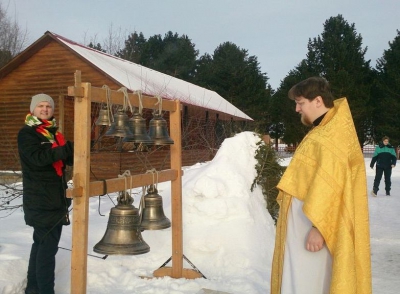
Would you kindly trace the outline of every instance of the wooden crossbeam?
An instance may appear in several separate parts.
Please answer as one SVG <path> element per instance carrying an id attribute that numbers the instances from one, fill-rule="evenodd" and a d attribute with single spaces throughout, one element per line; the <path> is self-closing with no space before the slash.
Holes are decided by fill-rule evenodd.
<path id="1" fill-rule="evenodd" d="M 170 169 L 157 172 L 157 176 L 149 173 L 109 179 L 102 181 L 96 181 L 90 182 L 88 196 L 91 197 L 124 190 L 132 188 L 140 187 L 149 185 L 153 184 L 155 179 L 159 182 L 174 181 L 177 177 L 179 173 L 175 170 Z M 67 198 L 82 197 L 82 187 L 75 187 L 73 188 L 67 189 Z"/>
<path id="2" fill-rule="evenodd" d="M 91 102 L 107 103 L 107 90 L 104 88 L 91 87 L 91 91 L 92 93 Z M 158 98 L 153 96 L 142 95 L 142 100 L 143 108 L 154 109 L 159 109 Z M 124 93 L 120 91 L 111 91 L 110 99 L 112 104 L 123 105 L 124 103 Z M 83 88 L 74 86 L 70 86 L 68 89 L 68 96 L 83 97 Z M 176 105 L 175 101 L 163 99 L 162 104 L 162 109 L 166 111 L 176 111 Z M 128 93 L 128 97 L 130 102 L 133 107 L 139 107 L 139 95 L 136 93 Z"/>

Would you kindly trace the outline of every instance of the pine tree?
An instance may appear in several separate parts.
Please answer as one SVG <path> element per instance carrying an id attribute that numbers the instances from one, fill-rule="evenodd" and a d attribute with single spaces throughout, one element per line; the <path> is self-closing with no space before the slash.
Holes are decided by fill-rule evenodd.
<path id="1" fill-rule="evenodd" d="M 135 31 L 134 33 L 130 34 L 125 42 L 125 47 L 116 54 L 117 56 L 126 60 L 132 61 L 132 62 L 143 65 L 142 56 L 144 49 L 144 45 L 145 45 L 147 41 L 141 32 L 139 34 Z"/>
<path id="2" fill-rule="evenodd" d="M 88 46 L 89 48 L 93 48 L 93 49 L 103 52 L 107 52 L 103 49 L 102 48 L 102 47 L 100 43 L 97 43 L 95 46 L 91 41 Z"/>
<path id="3" fill-rule="evenodd" d="M 263 194 L 266 201 L 268 211 L 276 223 L 279 213 L 279 205 L 276 200 L 279 191 L 276 187 L 284 172 L 287 167 L 280 166 L 279 162 L 278 155 L 271 145 L 266 144 L 260 137 L 260 141 L 257 144 L 257 149 L 255 152 L 255 158 L 257 162 L 255 166 L 256 173 L 256 177 L 253 181 L 251 188 L 252 192 L 258 184 L 262 189 Z"/>
<path id="4" fill-rule="evenodd" d="M 161 72 L 187 81 L 191 81 L 194 75 L 196 66 L 196 60 L 198 53 L 190 39 L 185 35 L 180 36 L 169 31 L 163 37 L 159 34 L 152 36 L 147 40 L 142 33 L 132 33 L 125 42 L 125 47 L 116 54 L 122 58 L 142 65 Z"/>
<path id="5" fill-rule="evenodd" d="M 301 124 L 299 116 L 295 110 L 295 103 L 288 98 L 288 93 L 291 87 L 301 81 L 311 76 L 315 76 L 316 74 L 311 72 L 308 68 L 307 63 L 304 59 L 294 70 L 291 70 L 281 83 L 276 93 L 272 96 L 270 106 L 268 110 L 271 117 L 271 121 L 280 123 L 283 127 L 281 128 L 276 128 L 277 124 L 275 123 L 270 125 L 269 129 L 271 138 L 278 139 L 282 139 L 285 143 L 297 146 L 308 131 L 308 128 Z"/>
<path id="6" fill-rule="evenodd" d="M 267 103 L 272 91 L 271 87 L 267 83 L 268 78 L 265 73 L 261 72 L 257 57 L 253 56 L 249 56 L 248 51 L 239 47 L 231 42 L 225 42 L 217 47 L 212 56 L 206 54 L 199 59 L 196 75 L 195 83 L 215 91 L 220 95 L 254 119 L 258 127 L 262 132 L 266 132 Z"/>
<path id="7" fill-rule="evenodd" d="M 370 67 L 370 61 L 365 61 L 365 54 L 368 48 L 362 48 L 362 38 L 360 34 L 357 34 L 354 23 L 350 25 L 340 14 L 338 16 L 329 18 L 324 24 L 324 30 L 322 34 L 308 43 L 307 66 L 312 72 L 327 79 L 330 83 L 334 96 L 338 98 L 343 97 L 347 97 L 353 117 L 357 133 L 361 147 L 368 139 L 366 135 L 370 127 L 369 123 L 370 119 L 367 109 L 370 98 L 372 79 L 372 71 Z"/>
<path id="8" fill-rule="evenodd" d="M 374 104 L 375 108 L 373 112 L 373 120 L 374 130 L 373 135 L 375 142 L 380 141 L 383 136 L 389 136 L 391 139 L 391 144 L 397 146 L 400 142 L 399 129 L 400 131 L 400 122 L 398 118 L 400 111 L 400 31 L 397 30 L 397 35 L 392 42 L 389 42 L 389 49 L 385 50 L 382 57 L 378 59 L 377 64 L 376 90 L 374 94 Z"/>

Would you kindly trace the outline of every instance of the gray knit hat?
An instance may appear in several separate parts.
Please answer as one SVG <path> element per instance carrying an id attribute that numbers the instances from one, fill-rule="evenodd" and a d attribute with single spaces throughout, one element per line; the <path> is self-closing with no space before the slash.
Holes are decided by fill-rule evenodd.
<path id="1" fill-rule="evenodd" d="M 32 114 L 34 110 L 38 103 L 45 101 L 51 104 L 51 105 L 54 111 L 54 102 L 52 98 L 49 95 L 41 93 L 41 94 L 34 95 L 32 98 L 30 106 L 30 111 Z"/>

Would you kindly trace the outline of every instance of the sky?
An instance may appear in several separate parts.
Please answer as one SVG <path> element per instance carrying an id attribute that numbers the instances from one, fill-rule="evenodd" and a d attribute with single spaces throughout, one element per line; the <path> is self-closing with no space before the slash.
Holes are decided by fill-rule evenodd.
<path id="1" fill-rule="evenodd" d="M 171 255 L 171 228 L 160 230 L 142 232 L 143 239 L 150 247 L 150 252 L 140 255 L 119 256 L 111 255 L 103 260 L 100 255 L 92 251 L 93 246 L 100 241 L 106 230 L 109 213 L 114 204 L 105 196 L 101 199 L 100 211 L 104 216 L 99 215 L 99 201 L 97 197 L 91 197 L 89 205 L 89 223 L 87 285 L 87 294 L 119 293 L 124 294 L 244 294 L 269 294 L 271 265 L 275 235 L 274 221 L 266 210 L 261 188 L 257 187 L 251 192 L 250 187 L 256 174 L 255 167 L 256 161 L 254 157 L 259 138 L 250 132 L 244 132 L 225 140 L 213 160 L 184 168 L 183 183 L 183 250 L 186 257 L 205 278 L 191 279 L 173 279 L 169 277 L 148 279 L 143 279 L 139 276 L 151 277 L 154 270 L 160 267 Z M 377 197 L 368 196 L 370 217 L 371 242 L 372 280 L 374 294 L 397 294 L 400 287 L 398 275 L 400 268 L 400 168 L 394 167 L 392 177 L 392 196 L 385 196 L 383 180 Z M 26 274 L 33 229 L 24 224 L 22 211 L 18 210 L 9 216 L 0 219 L 0 294 L 22 294 L 26 284 Z M 56 280 L 55 292 L 59 294 L 70 294 L 70 266 L 71 226 L 66 226 L 63 230 L 59 251 L 56 257 Z M 164 214 L 171 219 L 170 182 L 157 184 L 158 192 L 162 197 Z M 365 158 L 368 189 L 371 190 L 375 172 L 369 166 L 372 158 Z M 141 191 L 133 190 L 134 206 L 140 201 Z M 282 166 L 287 166 L 292 158 L 282 158 L 280 162 Z M 184 261 L 184 268 L 193 269 L 191 265 Z M 116 194 L 109 195 L 115 200 Z M 73 221 L 73 210 L 71 216 Z"/>
<path id="2" fill-rule="evenodd" d="M 179 0 L 149 1 L 129 0 L 110 1 L 100 0 L 73 0 L 65 1 L 43 0 L 0 0 L 4 7 L 8 7 L 8 14 L 18 21 L 21 27 L 28 29 L 30 44 L 39 38 L 48 30 L 79 43 L 87 44 L 93 39 L 102 44 L 108 35 L 110 29 L 115 32 L 120 30 L 125 36 L 135 31 L 143 33 L 146 38 L 159 34 L 163 36 L 169 31 L 181 35 L 185 34 L 190 38 L 201 55 L 205 53 L 212 54 L 219 45 L 227 41 L 232 42 L 241 48 L 248 50 L 249 56 L 256 56 L 260 64 L 261 71 L 267 74 L 271 87 L 276 89 L 287 74 L 306 57 L 308 39 L 318 37 L 323 31 L 323 25 L 327 19 L 341 14 L 349 24 L 355 24 L 356 31 L 363 37 L 363 48 L 368 47 L 365 57 L 374 67 L 378 58 L 382 57 L 383 52 L 389 48 L 388 42 L 393 41 L 397 34 L 396 30 L 400 29 L 399 13 L 400 9 L 400 1 L 396 0 L 309 0 L 305 1 L 287 0 L 207 0 L 197 1 Z"/>

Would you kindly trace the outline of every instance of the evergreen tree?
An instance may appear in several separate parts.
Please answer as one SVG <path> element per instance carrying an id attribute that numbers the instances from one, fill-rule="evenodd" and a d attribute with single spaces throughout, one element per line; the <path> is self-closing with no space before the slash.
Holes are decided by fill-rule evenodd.
<path id="1" fill-rule="evenodd" d="M 370 61 L 365 61 L 365 55 L 367 48 L 362 49 L 362 39 L 361 35 L 356 33 L 355 24 L 350 24 L 340 15 L 329 18 L 324 24 L 324 30 L 322 34 L 308 43 L 307 68 L 312 72 L 327 79 L 330 83 L 334 96 L 338 98 L 343 97 L 347 97 L 353 117 L 357 133 L 361 147 L 368 139 L 367 134 L 370 127 L 370 117 L 368 111 L 368 103 L 370 98 L 372 79 L 372 71 L 370 67 Z"/>
<path id="2" fill-rule="evenodd" d="M 400 111 L 400 31 L 397 30 L 397 35 L 392 42 L 389 42 L 389 49 L 385 50 L 382 57 L 378 59 L 377 64 L 376 90 L 374 93 L 374 108 L 372 122 L 374 126 L 373 138 L 375 142 L 379 142 L 384 135 L 391 137 L 391 144 L 396 146 L 400 144 L 400 137 L 399 133 L 400 127 L 400 122 L 398 118 Z"/>
<path id="3" fill-rule="evenodd" d="M 270 134 L 271 138 L 278 139 L 282 139 L 285 143 L 297 146 L 309 129 L 301 124 L 299 115 L 295 110 L 295 103 L 288 98 L 288 93 L 291 87 L 301 81 L 311 76 L 317 75 L 309 70 L 306 60 L 304 60 L 293 70 L 291 70 L 281 83 L 276 93 L 272 96 L 268 111 L 271 117 L 271 121 L 276 123 L 274 123 L 269 126 Z"/>
<path id="4" fill-rule="evenodd" d="M 179 37 L 177 33 L 173 34 L 170 30 L 163 38 L 163 44 L 162 51 L 155 62 L 155 67 L 168 74 L 185 80 L 187 81 L 191 81 L 194 75 L 196 66 L 196 61 L 198 54 L 198 50 L 195 49 L 195 44 L 193 44 L 189 38 L 185 35 L 180 36 Z"/>
<path id="5" fill-rule="evenodd" d="M 370 61 L 365 61 L 364 56 L 367 49 L 362 49 L 362 36 L 356 33 L 354 24 L 350 25 L 340 16 L 329 18 L 324 24 L 324 30 L 320 37 L 309 39 L 307 57 L 293 70 L 289 72 L 272 98 L 269 110 L 271 117 L 271 121 L 280 122 L 283 126 L 284 133 L 272 132 L 273 135 L 283 139 L 285 143 L 298 144 L 309 130 L 299 123 L 299 119 L 295 112 L 295 105 L 287 97 L 288 92 L 293 85 L 311 76 L 321 76 L 326 78 L 330 83 L 335 98 L 347 97 L 352 113 L 360 145 L 368 141 L 371 127 L 370 107 L 371 87 L 373 79 L 373 73 L 369 65 Z M 276 124 L 271 126 L 273 130 Z"/>
<path id="6" fill-rule="evenodd" d="M 139 34 L 135 31 L 134 33 L 130 34 L 125 42 L 125 47 L 115 55 L 123 59 L 131 61 L 135 63 L 143 65 L 142 59 L 142 55 L 144 50 L 144 45 L 145 45 L 147 41 L 141 32 Z"/>
<path id="7" fill-rule="evenodd" d="M 213 56 L 206 54 L 199 59 L 196 75 L 195 83 L 213 90 L 254 119 L 258 127 L 262 132 L 266 132 L 267 106 L 268 98 L 273 91 L 267 81 L 268 79 L 265 73 L 261 72 L 257 57 L 253 56 L 249 56 L 247 51 L 230 42 L 225 42 L 217 47 L 214 52 Z"/>
<path id="8" fill-rule="evenodd" d="M 195 72 L 196 64 L 196 59 L 198 55 L 198 51 L 194 48 L 196 47 L 186 35 L 180 36 L 169 31 L 163 37 L 159 34 L 152 36 L 147 40 L 145 38 L 142 33 L 132 33 L 125 42 L 125 47 L 116 54 L 122 58 L 142 65 L 175 77 L 188 81 L 192 80 Z"/>
<path id="9" fill-rule="evenodd" d="M 100 43 L 97 43 L 95 46 L 91 41 L 88 46 L 88 47 L 102 52 L 107 52 L 103 49 L 102 48 L 102 47 Z"/>

